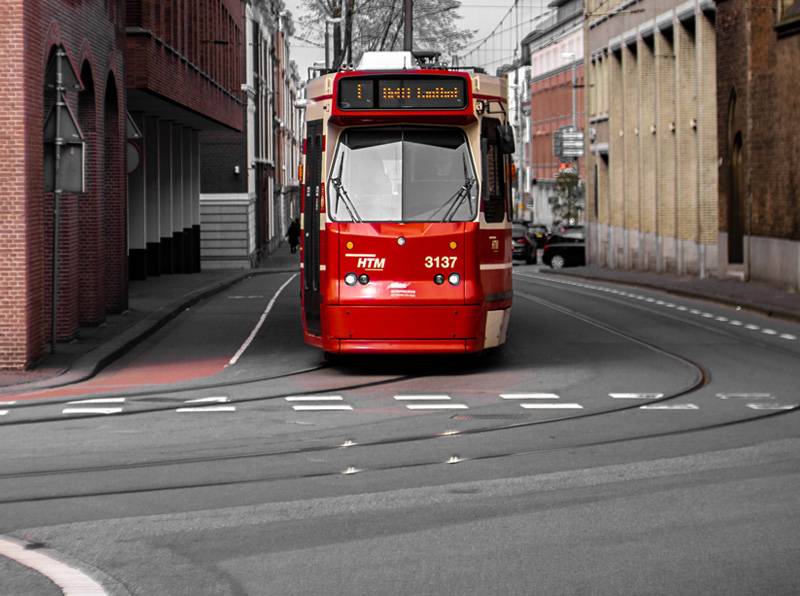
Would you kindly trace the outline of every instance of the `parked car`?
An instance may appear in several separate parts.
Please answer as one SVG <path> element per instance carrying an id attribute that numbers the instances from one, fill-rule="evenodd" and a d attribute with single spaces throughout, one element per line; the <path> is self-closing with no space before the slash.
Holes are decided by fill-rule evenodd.
<path id="1" fill-rule="evenodd" d="M 512 256 L 514 259 L 523 260 L 528 264 L 537 264 L 537 244 L 532 232 L 527 226 L 521 223 L 512 223 L 512 233 L 513 247 Z"/>
<path id="2" fill-rule="evenodd" d="M 537 244 L 537 248 L 541 249 L 543 248 L 547 238 L 549 236 L 548 231 L 546 226 L 538 224 L 528 224 L 528 231 L 532 234 L 535 239 Z"/>
<path id="3" fill-rule="evenodd" d="M 543 263 L 554 269 L 559 269 L 566 266 L 579 266 L 585 264 L 585 231 L 582 229 L 569 229 L 569 230 L 551 235 L 547 240 L 545 245 L 542 259 Z"/>

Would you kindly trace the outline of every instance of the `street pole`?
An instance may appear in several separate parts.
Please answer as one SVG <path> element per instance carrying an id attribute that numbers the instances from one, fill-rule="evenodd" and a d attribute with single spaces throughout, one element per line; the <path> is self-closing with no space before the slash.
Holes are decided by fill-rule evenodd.
<path id="1" fill-rule="evenodd" d="M 405 8 L 404 51 L 413 51 L 413 0 L 405 0 Z"/>
<path id="2" fill-rule="evenodd" d="M 53 216 L 54 220 L 53 241 L 52 299 L 51 336 L 50 354 L 54 354 L 56 349 L 58 294 L 59 274 L 58 276 L 59 262 L 60 212 L 61 193 L 60 168 L 61 149 L 63 144 L 61 125 L 62 108 L 66 106 L 65 88 L 63 82 L 62 60 L 67 55 L 61 48 L 56 51 L 56 81 L 55 90 L 56 94 L 55 107 L 54 171 L 54 191 Z"/>

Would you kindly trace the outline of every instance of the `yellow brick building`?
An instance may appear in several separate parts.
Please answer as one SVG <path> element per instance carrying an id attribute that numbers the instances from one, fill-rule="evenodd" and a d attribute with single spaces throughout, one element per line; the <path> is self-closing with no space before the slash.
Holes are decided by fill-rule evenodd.
<path id="1" fill-rule="evenodd" d="M 695 275 L 703 278 L 717 275 L 718 214 L 717 161 L 716 68 L 713 0 L 696 0 L 672 5 L 652 0 L 587 0 L 585 25 L 586 41 L 586 105 L 588 117 L 586 188 L 587 259 L 598 266 Z"/>

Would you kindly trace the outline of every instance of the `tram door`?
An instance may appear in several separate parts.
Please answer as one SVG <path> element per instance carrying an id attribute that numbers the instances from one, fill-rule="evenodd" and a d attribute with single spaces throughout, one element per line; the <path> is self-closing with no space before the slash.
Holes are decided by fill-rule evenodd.
<path id="1" fill-rule="evenodd" d="M 322 147 L 322 120 L 307 122 L 306 157 L 306 179 L 304 203 L 303 249 L 304 267 L 303 283 L 305 318 L 307 331 L 313 335 L 321 335 L 320 318 L 320 218 Z"/>

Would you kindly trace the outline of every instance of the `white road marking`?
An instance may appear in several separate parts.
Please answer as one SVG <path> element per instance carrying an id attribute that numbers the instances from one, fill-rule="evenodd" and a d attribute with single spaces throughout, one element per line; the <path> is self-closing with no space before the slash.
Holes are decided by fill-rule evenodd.
<path id="1" fill-rule="evenodd" d="M 234 355 L 229 362 L 227 366 L 233 366 L 243 354 L 255 338 L 258 332 L 265 322 L 267 317 L 279 296 L 285 288 L 298 274 L 295 273 L 279 288 L 270 301 L 255 327 L 245 342 Z"/>
<path id="2" fill-rule="evenodd" d="M 349 405 L 293 405 L 292 408 L 296 411 L 349 411 L 353 410 L 353 407 Z"/>
<path id="3" fill-rule="evenodd" d="M 448 404 L 439 403 L 435 404 L 407 404 L 406 408 L 410 410 L 434 410 L 457 409 L 468 409 L 468 406 L 463 404 L 453 404 L 455 403 Z"/>
<path id="4" fill-rule="evenodd" d="M 728 399 L 771 399 L 775 398 L 769 393 L 718 393 L 717 396 L 718 398 L 727 400 Z"/>
<path id="5" fill-rule="evenodd" d="M 217 397 L 207 397 L 187 400 L 183 403 L 227 403 L 230 401 L 228 397 L 224 396 Z"/>
<path id="6" fill-rule="evenodd" d="M 180 413 L 199 412 L 231 412 L 236 411 L 236 406 L 201 406 L 197 407 L 176 408 L 176 412 Z"/>
<path id="7" fill-rule="evenodd" d="M 752 324 L 749 324 L 745 325 L 745 328 L 749 330 L 757 331 L 761 329 L 759 326 Z"/>
<path id="8" fill-rule="evenodd" d="M 84 404 L 94 404 L 117 403 L 124 403 L 126 398 L 97 398 L 93 399 L 89 399 L 77 401 L 66 402 L 71 405 Z"/>
<path id="9" fill-rule="evenodd" d="M 447 401 L 451 400 L 451 397 L 447 395 L 394 395 L 394 399 L 398 401 Z"/>
<path id="10" fill-rule="evenodd" d="M 5 406 L 14 405 L 18 402 L 16 401 L 2 401 L 0 404 L 1 405 Z"/>
<path id="11" fill-rule="evenodd" d="M 61 412 L 64 414 L 99 414 L 106 415 L 118 413 L 122 412 L 123 408 L 66 408 Z"/>
<path id="12" fill-rule="evenodd" d="M 664 405 L 656 404 L 654 405 L 648 405 L 640 406 L 640 409 L 663 410 L 697 410 L 700 408 L 694 404 L 690 404 Z"/>
<path id="13" fill-rule="evenodd" d="M 340 396 L 290 396 L 285 398 L 285 401 L 290 402 L 308 402 L 331 401 L 343 401 L 343 398 Z"/>
<path id="14" fill-rule="evenodd" d="M 107 593 L 100 584 L 84 573 L 77 569 L 69 566 L 37 550 L 26 550 L 22 544 L 0 537 L 0 554 L 41 574 L 59 587 L 65 596 L 107 596 Z"/>
<path id="15" fill-rule="evenodd" d="M 582 405 L 575 403 L 554 403 L 550 404 L 538 403 L 523 403 L 519 405 L 526 409 L 583 409 Z"/>
<path id="16" fill-rule="evenodd" d="M 609 393 L 609 396 L 615 399 L 659 399 L 665 396 L 663 393 Z"/>
<path id="17" fill-rule="evenodd" d="M 518 394 L 499 394 L 502 399 L 510 400 L 521 399 L 519 400 L 532 399 L 560 399 L 559 395 L 552 393 L 522 393 Z"/>
<path id="18" fill-rule="evenodd" d="M 796 408 L 797 406 L 796 404 L 792 405 L 770 404 L 762 404 L 747 404 L 747 407 L 756 410 L 790 410 Z"/>
<path id="19" fill-rule="evenodd" d="M 785 333 L 779 335 L 780 338 L 788 340 L 796 340 L 798 339 L 797 336 L 790 334 Z"/>
<path id="20" fill-rule="evenodd" d="M 0 410 L 0 416 L 2 416 L 7 415 L 9 411 L 7 410 Z"/>

